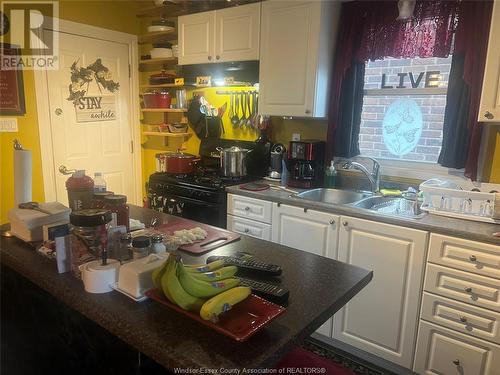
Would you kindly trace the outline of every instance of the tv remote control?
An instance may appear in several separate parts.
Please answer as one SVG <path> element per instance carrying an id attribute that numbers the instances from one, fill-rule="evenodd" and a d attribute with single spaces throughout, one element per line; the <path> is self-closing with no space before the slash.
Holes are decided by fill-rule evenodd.
<path id="1" fill-rule="evenodd" d="M 242 271 L 256 273 L 260 274 L 264 276 L 277 276 L 281 275 L 282 271 L 280 266 L 257 261 L 251 258 L 247 259 L 236 256 L 231 257 L 229 256 L 209 256 L 206 262 L 208 263 L 212 262 L 216 260 L 223 259 L 225 266 L 233 265 L 238 267 Z"/>
<path id="2" fill-rule="evenodd" d="M 286 304 L 288 300 L 289 296 L 289 290 L 278 285 L 273 284 L 269 283 L 236 276 L 240 281 L 242 286 L 246 286 L 251 288 L 253 293 L 265 299 L 280 305 Z"/>

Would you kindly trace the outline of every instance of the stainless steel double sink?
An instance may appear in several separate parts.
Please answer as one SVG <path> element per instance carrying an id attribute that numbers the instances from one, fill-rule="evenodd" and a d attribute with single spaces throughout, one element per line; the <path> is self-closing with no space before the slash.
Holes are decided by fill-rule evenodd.
<path id="1" fill-rule="evenodd" d="M 329 205 L 346 205 L 357 208 L 387 215 L 410 218 L 420 218 L 424 215 L 415 209 L 415 201 L 400 197 L 385 197 L 368 192 L 323 188 L 317 188 L 289 195 L 289 197 L 322 203 Z"/>

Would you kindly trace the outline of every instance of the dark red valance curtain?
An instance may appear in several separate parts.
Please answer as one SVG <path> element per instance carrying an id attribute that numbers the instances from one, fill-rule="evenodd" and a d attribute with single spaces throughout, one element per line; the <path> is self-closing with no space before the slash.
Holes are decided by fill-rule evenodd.
<path id="1" fill-rule="evenodd" d="M 334 156 L 351 157 L 359 155 L 358 141 L 361 118 L 363 91 L 363 77 L 360 77 L 361 67 L 366 61 L 380 59 L 387 57 L 402 58 L 425 57 L 447 57 L 451 52 L 456 25 L 459 0 L 447 0 L 417 1 L 413 17 L 405 21 L 397 20 L 398 8 L 396 0 L 387 1 L 356 1 L 343 3 L 336 50 L 341 52 L 337 54 L 332 82 L 330 112 L 327 139 L 328 161 Z"/>
<path id="2" fill-rule="evenodd" d="M 330 114 L 327 138 L 329 157 L 337 156 L 350 157 L 359 155 L 358 139 L 361 118 L 363 82 L 359 82 L 360 65 L 369 60 L 382 59 L 386 57 L 401 58 L 448 57 L 452 51 L 455 37 L 455 51 L 464 55 L 463 70 L 463 78 L 470 91 L 465 101 L 463 92 L 458 94 L 462 96 L 462 102 L 447 107 L 448 119 L 462 115 L 466 109 L 467 127 L 470 133 L 464 138 L 467 143 L 466 176 L 475 178 L 477 166 L 477 154 L 481 135 L 476 123 L 488 36 L 492 1 L 426 0 L 417 0 L 413 17 L 405 21 L 397 20 L 398 9 L 396 0 L 388 1 L 356 1 L 343 3 L 341 20 L 336 51 L 342 51 L 337 54 L 332 82 Z M 448 148 L 447 160 L 457 160 L 455 168 L 461 168 L 457 159 L 464 156 L 462 152 L 454 152 L 460 148 Z M 454 69 L 456 77 L 461 75 L 459 65 Z M 442 144 L 445 149 L 446 138 Z M 457 85 L 450 82 L 457 89 Z"/>

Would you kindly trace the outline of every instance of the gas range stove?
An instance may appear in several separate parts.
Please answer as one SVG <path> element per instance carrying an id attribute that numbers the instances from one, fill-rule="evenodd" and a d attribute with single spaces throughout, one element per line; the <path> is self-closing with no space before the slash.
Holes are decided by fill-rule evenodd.
<path id="1" fill-rule="evenodd" d="M 226 227 L 227 196 L 225 187 L 259 180 L 267 171 L 266 154 L 269 150 L 261 145 L 250 142 L 226 140 L 215 140 L 210 138 L 202 140 L 200 148 L 201 163 L 195 174 L 187 175 L 175 175 L 158 172 L 151 175 L 149 179 L 148 190 L 148 199 L 150 207 L 155 210 L 224 228 Z M 212 156 L 216 147 L 229 147 L 235 144 L 247 148 L 255 149 L 251 154 L 255 159 L 247 164 L 247 170 L 253 174 L 238 178 L 229 178 L 220 175 L 219 159 Z"/>

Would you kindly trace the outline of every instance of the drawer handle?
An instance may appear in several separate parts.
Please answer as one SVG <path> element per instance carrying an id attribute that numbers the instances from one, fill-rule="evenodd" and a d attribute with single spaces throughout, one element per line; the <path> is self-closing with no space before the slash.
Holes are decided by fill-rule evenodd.
<path id="1" fill-rule="evenodd" d="M 308 209 L 309 208 L 304 207 L 303 209 L 304 213 L 307 213 Z"/>
<path id="2" fill-rule="evenodd" d="M 477 259 L 475 255 L 471 255 L 469 258 L 470 261 L 472 262 L 476 262 Z"/>
<path id="3" fill-rule="evenodd" d="M 472 293 L 472 288 L 471 287 L 467 287 L 463 290 L 465 290 L 465 292 L 470 293 Z"/>
<path id="4" fill-rule="evenodd" d="M 245 228 L 244 231 L 245 233 L 249 233 L 250 230 L 247 228 Z"/>
<path id="5" fill-rule="evenodd" d="M 454 365 L 459 366 L 460 364 L 460 362 L 457 358 L 456 360 L 452 361 Z"/>
<path id="6" fill-rule="evenodd" d="M 246 211 L 250 211 L 250 207 L 247 206 L 243 209 Z"/>
<path id="7" fill-rule="evenodd" d="M 484 115 L 484 117 L 490 120 L 494 119 L 494 115 L 491 113 L 492 112 L 486 111 Z"/>
<path id="8" fill-rule="evenodd" d="M 333 225 L 334 223 L 335 225 L 335 220 L 334 219 L 330 219 L 329 224 Z"/>
<path id="9" fill-rule="evenodd" d="M 464 316 L 460 316 L 460 321 L 464 323 L 468 322 L 467 321 L 467 318 Z"/>

